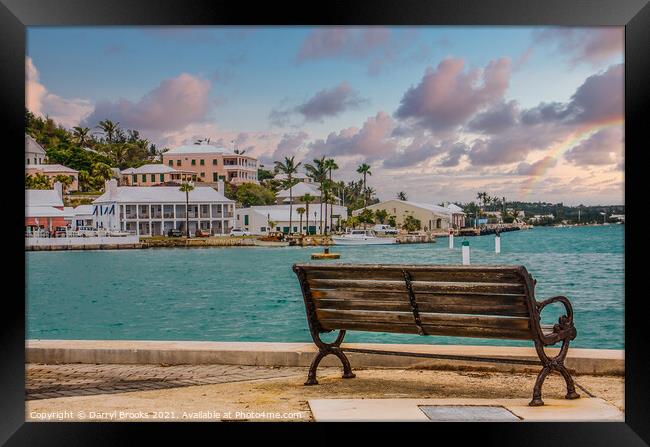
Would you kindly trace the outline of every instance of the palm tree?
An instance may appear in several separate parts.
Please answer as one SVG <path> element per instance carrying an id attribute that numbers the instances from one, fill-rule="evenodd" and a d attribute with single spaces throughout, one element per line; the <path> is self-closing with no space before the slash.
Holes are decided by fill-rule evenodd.
<path id="1" fill-rule="evenodd" d="M 299 231 L 302 236 L 303 233 L 302 231 L 303 227 L 302 225 L 303 215 L 306 211 L 306 209 L 302 207 L 298 207 L 297 210 L 297 211 L 300 216 L 300 228 L 299 226 L 300 231 Z"/>
<path id="2" fill-rule="evenodd" d="M 301 162 L 295 163 L 295 156 L 289 157 L 285 157 L 284 162 L 276 161 L 275 166 L 279 171 L 287 175 L 287 182 L 289 190 L 290 199 L 289 214 L 289 234 L 291 234 L 292 226 L 292 204 L 293 198 L 292 194 L 293 180 L 292 175 L 296 173 L 299 166 L 300 166 Z"/>
<path id="3" fill-rule="evenodd" d="M 58 182 L 61 183 L 62 187 L 63 193 L 65 193 L 67 189 L 73 182 L 73 177 L 72 177 L 68 175 L 59 174 L 54 177 L 54 182 Z"/>
<path id="4" fill-rule="evenodd" d="M 119 132 L 119 122 L 115 123 L 110 120 L 106 119 L 99 122 L 97 127 L 101 129 L 104 133 L 109 144 L 112 144 L 116 136 Z"/>
<path id="5" fill-rule="evenodd" d="M 300 200 L 305 204 L 306 208 L 306 217 L 307 223 L 306 221 L 307 230 L 307 234 L 310 234 L 309 229 L 309 204 L 315 200 L 316 198 L 310 194 L 308 193 L 301 197 Z"/>
<path id="6" fill-rule="evenodd" d="M 401 191 L 397 194 L 397 198 L 402 201 L 407 201 L 408 199 L 406 193 L 402 191 Z"/>
<path id="7" fill-rule="evenodd" d="M 323 228 L 323 209 L 322 205 L 323 201 L 323 184 L 327 178 L 327 168 L 325 167 L 326 161 L 324 156 L 319 159 L 313 159 L 314 164 L 306 164 L 305 167 L 307 171 L 307 175 L 315 182 L 318 182 L 321 186 L 320 185 L 321 197 L 319 198 L 320 208 L 320 214 L 319 218 L 320 222 L 320 230 L 322 234 Z"/>
<path id="8" fill-rule="evenodd" d="M 367 205 L 367 186 L 366 188 L 367 182 L 367 175 L 372 175 L 371 171 L 370 170 L 371 168 L 369 164 L 363 163 L 357 168 L 357 172 L 363 175 L 363 179 L 364 201 L 364 209 Z"/>
<path id="9" fill-rule="evenodd" d="M 340 168 L 339 167 L 333 158 L 329 158 L 325 160 L 324 166 L 328 173 L 329 178 L 328 191 L 333 188 L 334 184 L 332 181 L 332 171 Z M 333 216 L 332 218 L 333 210 L 333 203 L 330 203 L 329 222 L 329 228 L 331 229 L 333 225 Z M 327 209 L 326 211 L 326 215 L 325 219 L 327 220 Z"/>
<path id="10" fill-rule="evenodd" d="M 83 147 L 86 143 L 89 138 L 90 130 L 91 129 L 87 127 L 83 127 L 77 126 L 73 128 L 73 136 L 75 140 L 79 145 Z"/>
<path id="11" fill-rule="evenodd" d="M 186 181 L 181 184 L 180 188 L 179 188 L 181 192 L 185 192 L 186 196 L 186 207 L 185 211 L 186 217 L 186 239 L 189 238 L 189 215 L 188 211 L 189 205 L 189 192 L 193 190 L 194 186 L 193 182 L 188 182 Z"/>

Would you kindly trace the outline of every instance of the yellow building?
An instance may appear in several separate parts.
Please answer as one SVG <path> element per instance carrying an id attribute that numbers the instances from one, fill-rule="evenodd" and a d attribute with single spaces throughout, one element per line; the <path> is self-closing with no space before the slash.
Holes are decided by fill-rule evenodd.
<path id="1" fill-rule="evenodd" d="M 406 217 L 410 215 L 421 222 L 422 230 L 427 231 L 433 231 L 448 230 L 450 227 L 459 228 L 463 227 L 465 223 L 465 215 L 460 208 L 453 204 L 446 206 L 447 207 L 432 204 L 422 203 L 393 199 L 366 207 L 371 211 L 384 210 L 390 215 L 394 215 L 398 227 L 401 227 Z M 353 215 L 359 215 L 363 209 L 353 211 Z"/>

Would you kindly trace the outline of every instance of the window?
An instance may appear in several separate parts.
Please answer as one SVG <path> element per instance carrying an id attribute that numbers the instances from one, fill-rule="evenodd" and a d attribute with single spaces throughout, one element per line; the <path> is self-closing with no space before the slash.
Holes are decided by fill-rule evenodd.
<path id="1" fill-rule="evenodd" d="M 151 180 L 151 182 L 155 182 L 155 174 L 151 174 L 150 176 Z"/>
<path id="2" fill-rule="evenodd" d="M 196 165 L 196 160 L 194 159 L 191 160 L 191 165 L 194 166 Z"/>
<path id="3" fill-rule="evenodd" d="M 146 175 L 144 174 L 142 174 L 141 177 L 142 182 L 146 182 Z"/>
<path id="4" fill-rule="evenodd" d="M 203 172 L 201 172 L 200 175 L 201 177 L 205 177 L 205 173 Z"/>
<path id="5" fill-rule="evenodd" d="M 200 165 L 203 166 L 205 165 L 205 160 L 203 159 L 200 160 Z"/>
<path id="6" fill-rule="evenodd" d="M 213 180 L 214 182 L 218 181 L 219 178 L 218 173 L 213 173 L 212 178 L 213 176 Z"/>
<path id="7" fill-rule="evenodd" d="M 160 174 L 159 176 L 160 178 L 160 182 L 164 182 L 164 174 Z"/>
<path id="8" fill-rule="evenodd" d="M 173 166 L 173 160 L 170 159 L 168 163 L 168 164 L 170 167 Z"/>
<path id="9" fill-rule="evenodd" d="M 260 227 L 260 231 L 262 232 L 266 232 L 266 227 Z"/>
<path id="10" fill-rule="evenodd" d="M 181 161 L 182 160 L 178 159 L 176 164 L 178 165 L 176 166 L 181 166 Z"/>
<path id="11" fill-rule="evenodd" d="M 137 182 L 137 175 L 132 175 L 132 181 L 135 185 Z"/>
<path id="12" fill-rule="evenodd" d="M 217 159 L 213 159 L 212 162 L 213 165 L 218 165 L 218 161 Z"/>
<path id="13" fill-rule="evenodd" d="M 249 225 L 249 215 L 245 215 L 244 218 L 244 225 Z"/>

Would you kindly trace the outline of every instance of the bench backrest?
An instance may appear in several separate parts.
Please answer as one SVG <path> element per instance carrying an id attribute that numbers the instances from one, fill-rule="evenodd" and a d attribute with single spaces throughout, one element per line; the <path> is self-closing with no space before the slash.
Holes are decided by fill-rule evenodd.
<path id="1" fill-rule="evenodd" d="M 534 338 L 532 317 L 535 308 L 534 282 L 523 266 L 469 266 L 413 265 L 327 264 L 297 264 L 292 267 L 299 278 L 310 323 L 319 331 L 328 331 L 336 329 L 489 338 L 526 339 Z"/>

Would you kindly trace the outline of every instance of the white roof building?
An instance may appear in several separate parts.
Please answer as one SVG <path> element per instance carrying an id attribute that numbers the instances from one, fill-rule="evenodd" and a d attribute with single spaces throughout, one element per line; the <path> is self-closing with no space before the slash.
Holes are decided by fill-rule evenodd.
<path id="1" fill-rule="evenodd" d="M 428 231 L 444 231 L 449 229 L 450 227 L 461 228 L 465 225 L 465 214 L 462 210 L 458 211 L 459 207 L 442 206 L 428 203 L 404 201 L 396 199 L 392 199 L 387 201 L 376 204 L 370 205 L 366 208 L 372 211 L 384 210 L 390 215 L 394 215 L 397 226 L 402 226 L 407 216 L 411 216 L 420 221 L 422 228 Z M 364 210 L 362 209 L 353 211 L 353 215 L 357 216 Z"/>
<path id="2" fill-rule="evenodd" d="M 51 174 L 63 173 L 74 174 L 78 174 L 78 171 L 60 164 L 29 164 L 25 166 L 27 171 L 32 170 L 38 170 L 38 171 L 46 174 L 50 173 Z"/>
<path id="3" fill-rule="evenodd" d="M 178 186 L 118 186 L 115 180 L 106 181 L 105 193 L 93 201 L 95 220 L 95 226 L 112 230 L 132 232 L 139 235 L 166 235 L 170 229 L 177 229 L 186 232 L 187 219 L 189 222 L 189 231 L 191 235 L 199 228 L 212 234 L 228 234 L 235 224 L 235 203 L 213 188 L 205 186 L 197 186 L 187 194 L 188 201 L 186 205 L 186 193 L 181 191 Z"/>
<path id="4" fill-rule="evenodd" d="M 64 205 L 61 196 L 57 190 L 53 189 L 54 190 L 26 190 L 25 194 L 25 199 L 26 207 L 63 207 Z"/>
<path id="5" fill-rule="evenodd" d="M 106 192 L 92 202 L 98 204 L 115 202 L 124 203 L 180 203 L 185 204 L 186 198 L 186 194 L 175 186 L 164 186 L 142 187 L 118 186 L 114 190 Z M 189 202 L 207 202 L 234 203 L 234 201 L 229 199 L 211 187 L 206 187 L 196 186 L 193 190 L 189 192 Z"/>
<path id="6" fill-rule="evenodd" d="M 289 205 L 266 205 L 237 209 L 237 227 L 245 229 L 256 235 L 267 233 L 269 231 L 268 224 L 269 220 L 275 222 L 275 227 L 270 230 L 289 233 Z M 308 208 L 303 204 L 293 204 L 291 211 L 292 233 L 299 232 L 300 222 L 302 218 L 302 232 L 307 233 L 309 228 L 309 233 L 313 234 L 320 233 L 321 228 L 320 219 L 321 221 L 320 205 L 311 203 L 309 207 L 309 217 L 306 212 L 301 215 L 297 211 L 298 208 Z M 332 222 L 334 227 L 338 226 L 338 221 L 346 219 L 348 216 L 346 207 L 338 205 L 333 205 L 333 215 Z M 323 227 L 330 227 L 329 207 L 328 205 L 327 223 L 323 222 Z M 325 207 L 323 207 L 323 221 L 325 218 Z"/>
<path id="7" fill-rule="evenodd" d="M 42 146 L 35 141 L 32 137 L 25 133 L 25 155 L 26 165 L 33 164 L 39 165 L 45 163 L 46 153 Z"/>
<path id="8" fill-rule="evenodd" d="M 301 197 L 307 194 L 315 197 L 317 201 L 320 200 L 321 194 L 318 183 L 313 183 L 299 182 L 292 187 L 278 192 L 276 195 L 277 204 L 288 204 L 290 201 L 290 189 L 294 204 L 302 203 L 301 201 Z M 331 195 L 337 204 L 340 203 L 339 197 L 334 194 Z"/>

